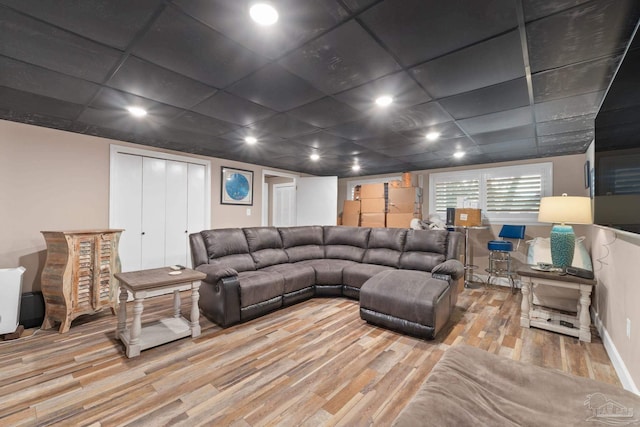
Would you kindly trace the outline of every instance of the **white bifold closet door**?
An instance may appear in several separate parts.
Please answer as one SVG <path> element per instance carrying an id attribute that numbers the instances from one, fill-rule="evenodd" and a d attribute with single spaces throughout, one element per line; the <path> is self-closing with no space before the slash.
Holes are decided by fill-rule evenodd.
<path id="1" fill-rule="evenodd" d="M 117 153 L 114 159 L 115 163 L 113 170 L 115 174 L 112 184 L 112 213 L 114 217 L 110 222 L 111 227 L 126 229 L 122 235 L 119 248 L 123 271 L 134 271 L 178 264 L 191 267 L 191 261 L 188 234 L 206 229 L 206 167 L 203 165 L 136 155 Z"/>

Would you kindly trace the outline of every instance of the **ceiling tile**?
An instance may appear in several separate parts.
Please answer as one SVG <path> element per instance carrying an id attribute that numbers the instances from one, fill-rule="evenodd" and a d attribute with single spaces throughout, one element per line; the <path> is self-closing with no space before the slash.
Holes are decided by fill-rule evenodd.
<path id="1" fill-rule="evenodd" d="M 589 130 L 585 130 L 544 136 L 538 136 L 538 142 L 541 147 L 552 145 L 561 145 L 584 144 L 589 145 L 593 139 L 594 135 L 593 129 Z M 548 151 L 547 148 L 544 149 Z"/>
<path id="2" fill-rule="evenodd" d="M 134 94 L 179 107 L 188 108 L 200 102 L 215 93 L 216 89 L 205 85 L 197 81 L 132 56 L 129 56 L 108 83 L 109 86 Z"/>
<path id="3" fill-rule="evenodd" d="M 351 12 L 357 12 L 377 2 L 380 2 L 380 0 L 343 0 L 343 3 L 348 7 Z"/>
<path id="4" fill-rule="evenodd" d="M 378 4 L 364 13 L 361 18 L 376 34 L 400 59 L 405 66 L 410 66 L 445 54 L 517 27 L 516 8 L 511 0 L 496 0 L 489 2 L 480 2 L 472 0 L 435 1 L 413 0 L 390 0 Z M 452 28 L 464 30 L 452 31 Z"/>
<path id="5" fill-rule="evenodd" d="M 362 116 L 361 113 L 346 105 L 330 97 L 326 97 L 321 99 L 294 109 L 287 112 L 287 115 L 291 116 L 317 127 L 324 128 L 334 126 L 341 123 L 354 120 Z"/>
<path id="6" fill-rule="evenodd" d="M 381 48 L 355 21 L 349 21 L 326 34 L 314 40 L 281 59 L 280 62 L 285 68 L 310 82 L 316 87 L 328 94 L 332 94 L 343 91 L 398 70 L 399 66 L 388 53 Z"/>
<path id="7" fill-rule="evenodd" d="M 132 116 L 126 111 L 110 109 L 101 109 L 90 107 L 84 110 L 77 119 L 78 122 L 101 127 L 114 129 L 122 132 L 139 134 L 149 137 L 159 137 L 158 133 L 161 127 L 162 120 L 156 121 L 154 117 L 145 117 L 143 121 Z M 131 141 L 131 137 L 127 137 L 127 140 Z"/>
<path id="8" fill-rule="evenodd" d="M 197 21 L 171 8 L 167 8 L 141 40 L 133 48 L 133 53 L 142 58 L 159 65 L 217 88 L 223 88 L 245 76 L 264 65 L 266 60 Z"/>
<path id="9" fill-rule="evenodd" d="M 121 57 L 120 52 L 25 16 L 5 8 L 0 8 L 0 54 L 73 76 L 96 82 L 102 82 Z"/>
<path id="10" fill-rule="evenodd" d="M 525 78 L 520 78 L 515 80 L 479 89 L 439 100 L 439 102 L 455 119 L 462 119 L 506 110 L 526 106 L 530 103 L 527 83 Z"/>
<path id="11" fill-rule="evenodd" d="M 318 0 L 302 2 L 298 0 L 275 0 L 271 2 L 278 10 L 279 18 L 276 26 L 265 27 L 258 25 L 250 19 L 248 11 L 251 2 L 246 0 L 174 0 L 173 2 L 187 13 L 216 30 L 255 52 L 270 58 L 274 59 L 329 29 L 347 17 L 346 11 L 334 0 Z"/>
<path id="12" fill-rule="evenodd" d="M 537 146 L 535 138 L 527 138 L 529 139 L 512 140 L 504 142 L 500 142 L 487 144 L 480 147 L 483 153 L 487 154 L 502 153 L 516 152 L 527 151 L 537 151 Z"/>
<path id="13" fill-rule="evenodd" d="M 535 103 L 535 109 L 536 121 L 539 122 L 562 119 L 575 116 L 592 114 L 596 112 L 604 95 L 604 91 L 591 93 L 547 102 L 541 103 Z"/>
<path id="14" fill-rule="evenodd" d="M 564 133 L 582 131 L 589 131 L 594 130 L 595 114 L 587 115 L 545 122 L 537 124 L 537 136 L 543 136 Z"/>
<path id="15" fill-rule="evenodd" d="M 369 151 L 363 147 L 351 142 L 346 142 L 339 145 L 335 145 L 324 148 L 318 148 L 323 155 L 329 155 L 338 157 L 343 156 L 356 156 Z"/>
<path id="16" fill-rule="evenodd" d="M 318 149 L 328 149 L 340 145 L 344 145 L 350 143 L 349 140 L 335 135 L 329 134 L 325 132 L 318 132 L 312 134 L 301 136 L 295 137 L 294 140 L 298 143 L 305 145 Z"/>
<path id="17" fill-rule="evenodd" d="M 586 3 L 575 8 L 530 23 L 526 26 L 529 55 L 531 67 L 533 73 L 599 57 L 605 55 L 609 56 L 613 53 L 620 53 L 626 47 L 628 36 L 636 25 L 640 3 L 635 0 L 611 0 Z"/>
<path id="18" fill-rule="evenodd" d="M 147 120 L 150 118 L 158 120 L 166 120 L 175 117 L 183 111 L 183 110 L 164 104 L 159 103 L 151 100 L 127 93 L 107 88 L 103 88 L 92 101 L 90 104 L 91 108 L 113 110 L 131 116 L 127 110 L 128 106 L 135 106 L 143 108 L 149 113 L 142 119 L 134 119 L 141 121 Z"/>
<path id="19" fill-rule="evenodd" d="M 385 125 L 385 119 L 382 117 L 374 117 L 372 118 L 366 118 L 343 124 L 326 129 L 326 132 L 353 140 L 359 140 L 378 136 L 382 136 L 390 132 Z"/>
<path id="20" fill-rule="evenodd" d="M 426 139 L 425 141 L 418 143 L 414 143 L 408 144 L 387 148 L 376 148 L 375 151 L 384 155 L 392 157 L 401 157 L 403 161 L 410 161 L 412 156 L 424 154 L 430 152 L 432 148 Z"/>
<path id="21" fill-rule="evenodd" d="M 319 129 L 300 121 L 285 114 L 278 114 L 262 121 L 255 123 L 250 126 L 251 129 L 256 129 L 262 132 L 272 134 L 284 138 L 289 138 L 318 131 Z"/>
<path id="22" fill-rule="evenodd" d="M 142 28 L 149 20 L 163 2 L 162 0 L 111 0 L 107 1 L 99 0 L 81 0 L 69 1 L 47 0 L 30 1 L 16 0 L 0 0 L 1 3 L 59 27 L 66 28 L 75 33 L 104 44 L 124 50 Z"/>
<path id="23" fill-rule="evenodd" d="M 527 22 L 533 20 L 550 15 L 586 2 L 591 0 L 557 0 L 553 1 L 545 0 L 522 0 L 525 19 Z"/>
<path id="24" fill-rule="evenodd" d="M 487 154 L 493 162 L 501 162 L 521 160 L 536 158 L 540 158 L 540 149 L 530 148 L 529 149 L 509 151 L 495 152 Z"/>
<path id="25" fill-rule="evenodd" d="M 430 95 L 436 98 L 441 98 L 508 81 L 525 76 L 525 72 L 519 32 L 513 31 L 439 58 L 416 67 L 411 70 L 416 78 L 426 89 Z"/>
<path id="26" fill-rule="evenodd" d="M 472 137 L 476 143 L 481 145 L 497 143 L 499 142 L 526 139 L 535 137 L 535 127 L 531 124 L 515 127 L 507 129 L 475 134 Z"/>
<path id="27" fill-rule="evenodd" d="M 401 109 L 424 103 L 431 99 L 422 88 L 405 72 L 401 72 L 386 76 L 360 86 L 335 95 L 336 99 L 345 103 L 363 112 L 371 112 L 382 108 L 375 103 L 375 99 L 383 95 L 392 97 L 394 102 L 385 109 Z"/>
<path id="28" fill-rule="evenodd" d="M 368 149 L 372 150 L 376 150 L 383 149 L 405 145 L 410 145 L 412 144 L 409 140 L 402 136 L 397 134 L 392 133 L 386 135 L 382 137 L 378 137 L 359 140 L 354 143 Z"/>
<path id="29" fill-rule="evenodd" d="M 0 109 L 10 112 L 17 113 L 28 113 L 25 119 L 30 119 L 26 123 L 32 122 L 36 119 L 35 115 L 53 116 L 51 117 L 74 120 L 84 108 L 80 105 L 67 102 L 48 97 L 0 86 Z M 11 119 L 11 114 L 3 114 L 5 118 Z"/>
<path id="30" fill-rule="evenodd" d="M 401 132 L 401 134 L 414 142 L 426 140 L 426 135 L 433 132 L 440 134 L 438 140 L 443 140 L 464 137 L 465 135 L 464 131 L 453 121 L 440 123 L 422 128 Z"/>
<path id="31" fill-rule="evenodd" d="M 522 107 L 515 109 L 471 118 L 457 121 L 459 125 L 470 134 L 475 134 L 488 132 L 522 126 L 532 123 L 533 119 L 530 107 Z"/>
<path id="32" fill-rule="evenodd" d="M 452 117 L 436 102 L 430 102 L 402 110 L 392 111 L 390 119 L 390 129 L 397 132 L 414 130 L 417 129 L 422 129 L 452 120 Z"/>
<path id="33" fill-rule="evenodd" d="M 188 111 L 166 123 L 166 127 L 201 133 L 211 136 L 214 135 L 219 135 L 231 132 L 240 128 L 237 125 L 227 122 L 219 120 L 193 112 Z"/>
<path id="34" fill-rule="evenodd" d="M 222 120 L 242 125 L 247 125 L 266 118 L 276 113 L 271 110 L 248 101 L 244 99 L 221 91 L 194 107 L 193 110 L 202 114 Z"/>
<path id="35" fill-rule="evenodd" d="M 425 170 L 436 169 L 447 168 L 452 166 L 452 159 L 447 158 L 445 159 L 430 159 L 423 161 L 417 162 L 411 162 L 412 167 L 413 165 L 413 170 Z"/>
<path id="36" fill-rule="evenodd" d="M 0 57 L 0 86 L 4 86 L 77 104 L 85 104 L 93 97 L 99 88 L 99 86 L 90 82 L 69 76 L 5 57 Z"/>
<path id="37" fill-rule="evenodd" d="M 236 95 L 244 98 L 277 111 L 285 111 L 313 101 L 323 97 L 323 93 L 319 91 L 300 78 L 290 73 L 279 65 L 274 63 L 263 68 L 236 83 L 227 89 L 227 91 Z"/>
<path id="38" fill-rule="evenodd" d="M 614 74 L 616 67 L 620 60 L 620 56 L 609 57 L 547 71 L 537 73 L 532 76 L 532 81 L 535 103 L 542 102 L 603 90 L 606 90 Z"/>

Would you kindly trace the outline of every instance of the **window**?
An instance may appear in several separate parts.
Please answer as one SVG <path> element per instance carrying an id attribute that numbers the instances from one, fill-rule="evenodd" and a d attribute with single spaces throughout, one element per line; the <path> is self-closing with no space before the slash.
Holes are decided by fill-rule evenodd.
<path id="1" fill-rule="evenodd" d="M 446 208 L 457 206 L 460 198 L 477 203 L 483 214 L 488 221 L 495 224 L 510 223 L 530 224 L 537 222 L 537 216 L 541 197 L 552 195 L 552 163 L 541 163 L 536 164 L 451 172 L 430 174 L 430 196 L 429 200 L 430 212 L 436 211 L 442 218 L 446 218 Z"/>

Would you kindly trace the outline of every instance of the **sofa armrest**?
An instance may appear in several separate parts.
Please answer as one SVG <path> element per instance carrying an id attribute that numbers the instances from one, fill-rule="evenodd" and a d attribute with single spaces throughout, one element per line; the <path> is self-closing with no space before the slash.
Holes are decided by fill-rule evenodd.
<path id="1" fill-rule="evenodd" d="M 444 275 L 448 276 L 454 280 L 458 280 L 464 276 L 464 265 L 459 261 L 455 259 L 451 259 L 437 265 L 433 268 L 431 272 L 434 277 L 437 275 Z"/>
<path id="2" fill-rule="evenodd" d="M 214 284 L 205 281 L 201 282 L 200 291 L 199 307 L 204 315 L 209 319 L 224 328 L 240 322 L 240 296 L 239 281 L 237 276 L 223 277 Z"/>
<path id="3" fill-rule="evenodd" d="M 213 285 L 217 285 L 218 281 L 223 278 L 230 277 L 237 277 L 238 273 L 235 269 L 228 267 L 222 267 L 218 265 L 204 264 L 201 264 L 194 269 L 207 275 L 205 281 Z"/>

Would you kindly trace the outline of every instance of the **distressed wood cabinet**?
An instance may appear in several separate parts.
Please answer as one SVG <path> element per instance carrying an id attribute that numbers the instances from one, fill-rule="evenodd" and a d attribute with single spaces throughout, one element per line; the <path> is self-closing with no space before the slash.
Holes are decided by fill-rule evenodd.
<path id="1" fill-rule="evenodd" d="M 42 329 L 53 328 L 56 322 L 60 323 L 59 332 L 64 333 L 69 330 L 72 320 L 81 315 L 95 313 L 109 307 L 115 315 L 117 304 L 117 286 L 113 274 L 120 272 L 121 268 L 118 252 L 118 243 L 122 230 L 105 229 L 95 230 L 63 231 L 41 231 L 47 243 L 47 256 L 41 279 L 42 291 L 45 302 L 45 316 Z"/>

